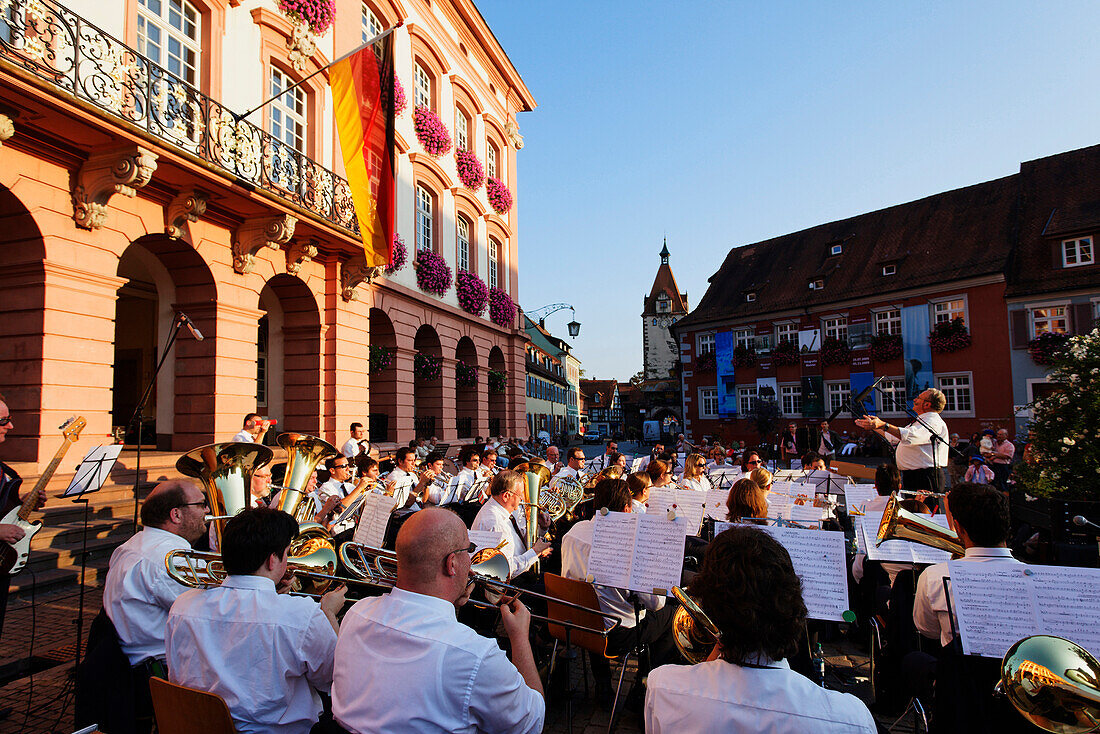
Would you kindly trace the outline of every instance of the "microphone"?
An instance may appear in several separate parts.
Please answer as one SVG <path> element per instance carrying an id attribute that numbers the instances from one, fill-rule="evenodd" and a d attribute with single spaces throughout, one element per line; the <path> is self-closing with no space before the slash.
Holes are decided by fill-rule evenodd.
<path id="1" fill-rule="evenodd" d="M 202 334 L 188 317 L 183 312 L 179 312 L 179 317 L 182 323 L 187 326 L 187 327 L 193 336 L 197 341 L 201 341 L 205 338 Z"/>
<path id="2" fill-rule="evenodd" d="M 1100 526 L 1092 522 L 1085 517 L 1081 515 L 1075 515 L 1072 520 L 1074 524 L 1080 527 L 1091 527 L 1095 529 L 1100 530 Z"/>

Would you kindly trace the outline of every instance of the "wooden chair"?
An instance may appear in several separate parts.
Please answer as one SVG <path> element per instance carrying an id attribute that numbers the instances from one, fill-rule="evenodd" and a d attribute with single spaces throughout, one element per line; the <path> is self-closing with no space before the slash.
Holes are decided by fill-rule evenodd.
<path id="1" fill-rule="evenodd" d="M 597 610 L 601 608 L 593 584 L 548 573 L 544 575 L 545 592 L 551 598 L 547 599 L 547 615 L 552 620 L 548 625 L 549 634 L 555 639 L 551 660 L 551 678 L 557 659 L 557 644 L 562 641 L 569 648 L 574 644 L 593 655 L 600 655 L 611 661 L 620 661 L 621 667 L 618 684 L 616 688 L 608 730 L 610 734 L 615 723 L 616 708 L 630 654 L 626 651 L 621 658 L 607 653 L 608 636 L 606 631 L 594 632 L 568 627 L 554 622 L 567 622 L 593 630 L 604 630 L 604 617 L 598 614 L 555 603 L 554 598 Z M 567 715 L 569 731 L 572 732 L 572 712 L 571 699 L 567 691 Z M 568 661 L 566 657 L 566 681 L 569 676 Z M 587 696 L 587 672 L 585 672 L 585 684 Z"/>
<path id="2" fill-rule="evenodd" d="M 236 729 L 229 710 L 223 699 L 218 695 L 180 685 L 158 678 L 151 678 L 150 687 L 157 726 L 158 734 L 190 734 L 194 732 L 202 732 L 206 734 L 236 734 Z"/>

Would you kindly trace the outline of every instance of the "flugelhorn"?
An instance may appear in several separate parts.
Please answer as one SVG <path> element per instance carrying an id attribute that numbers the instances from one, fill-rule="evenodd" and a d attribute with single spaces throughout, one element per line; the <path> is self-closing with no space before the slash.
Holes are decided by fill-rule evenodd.
<path id="1" fill-rule="evenodd" d="M 242 442 L 211 444 L 193 449 L 180 457 L 176 463 L 176 468 L 181 474 L 198 479 L 202 484 L 209 504 L 219 546 L 225 521 L 252 504 L 251 482 L 254 471 L 270 462 L 273 456 L 271 449 L 261 444 Z"/>
<path id="2" fill-rule="evenodd" d="M 703 662 L 709 658 L 715 646 L 721 639 L 721 632 L 694 600 L 680 587 L 672 587 L 672 593 L 680 604 L 673 616 L 672 627 L 674 642 L 684 658 L 691 664 Z"/>
<path id="3" fill-rule="evenodd" d="M 920 515 L 901 508 L 898 493 L 892 493 L 883 514 L 876 537 L 876 547 L 887 540 L 898 539 L 910 541 L 947 551 L 955 555 L 964 555 L 964 548 L 956 533 Z"/>
<path id="4" fill-rule="evenodd" d="M 1001 679 L 995 690 L 1003 693 L 1022 716 L 1039 728 L 1059 734 L 1081 734 L 1100 730 L 1100 664 L 1080 645 L 1060 637 L 1037 635 L 1018 640 L 1006 653 L 1001 663 Z"/>

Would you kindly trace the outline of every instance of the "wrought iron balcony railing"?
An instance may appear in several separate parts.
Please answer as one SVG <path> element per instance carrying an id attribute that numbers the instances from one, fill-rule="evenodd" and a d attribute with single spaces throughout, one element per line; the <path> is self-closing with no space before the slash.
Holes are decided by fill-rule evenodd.
<path id="1" fill-rule="evenodd" d="M 249 122 L 239 119 L 227 108 L 53 0 L 0 0 L 0 58 L 20 67 L 60 91 L 91 104 L 110 115 L 141 129 L 161 142 L 230 173 L 241 182 L 277 196 L 357 236 L 358 227 L 348 181 Z"/>

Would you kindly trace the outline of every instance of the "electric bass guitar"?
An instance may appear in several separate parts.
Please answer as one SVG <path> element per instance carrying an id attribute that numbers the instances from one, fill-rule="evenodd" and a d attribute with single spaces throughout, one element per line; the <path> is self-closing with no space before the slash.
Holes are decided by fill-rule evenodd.
<path id="1" fill-rule="evenodd" d="M 28 521 L 30 514 L 36 510 L 40 497 L 44 495 L 46 487 L 70 446 L 78 440 L 80 433 L 86 425 L 85 417 L 78 417 L 72 419 L 63 426 L 63 442 L 38 480 L 32 491 L 27 494 L 22 504 L 14 508 L 0 519 L 0 524 L 9 524 L 16 525 L 24 530 L 25 536 L 14 544 L 0 543 L 0 573 L 16 574 L 24 568 L 29 557 L 31 540 L 41 528 L 42 524 L 40 520 Z"/>

